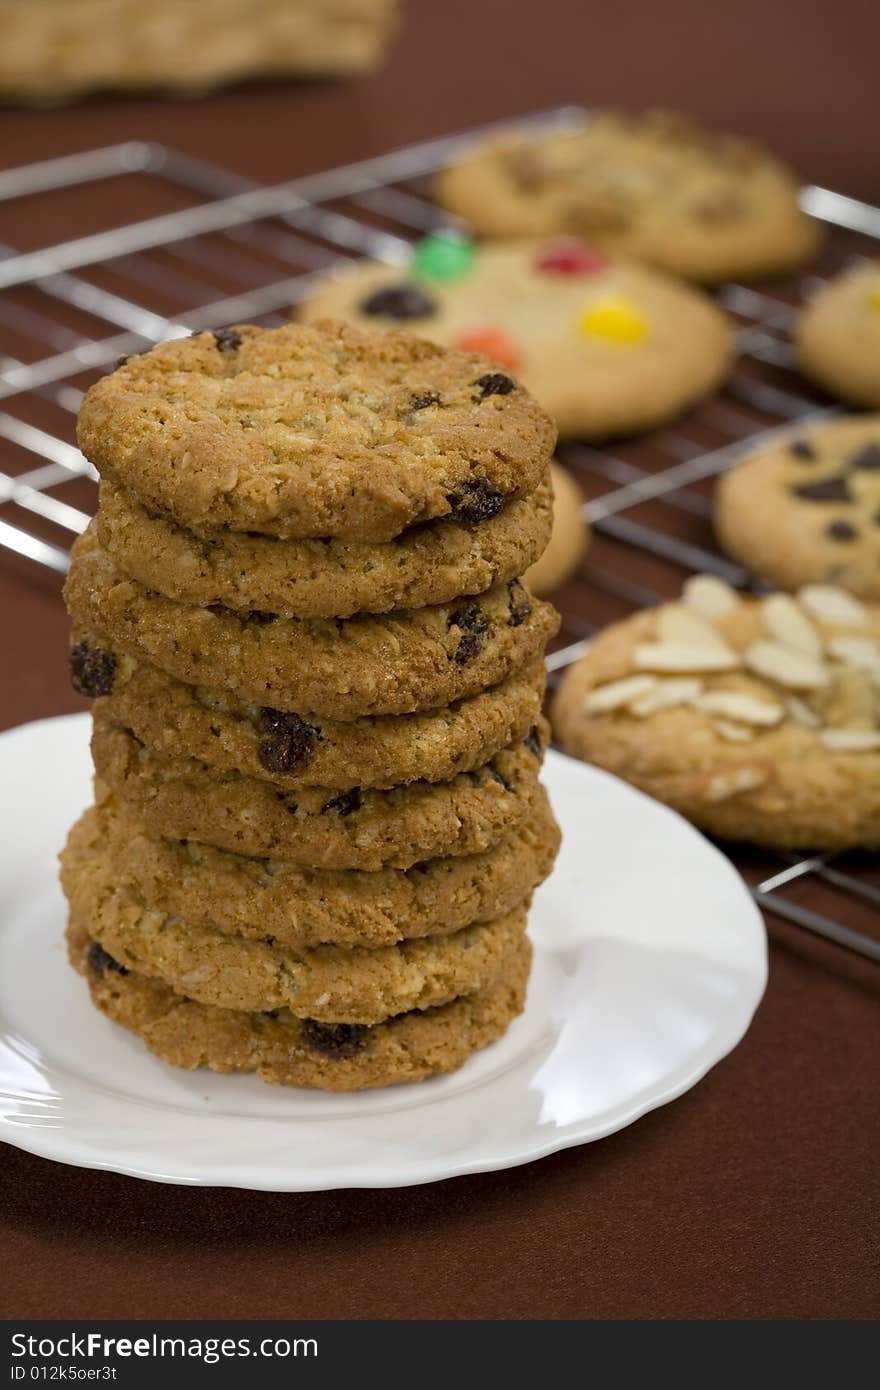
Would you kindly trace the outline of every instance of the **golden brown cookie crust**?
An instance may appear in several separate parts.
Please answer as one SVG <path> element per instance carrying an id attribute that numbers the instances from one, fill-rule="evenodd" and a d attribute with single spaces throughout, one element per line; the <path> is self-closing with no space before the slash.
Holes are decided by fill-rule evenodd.
<path id="1" fill-rule="evenodd" d="M 499 843 L 526 817 L 532 800 L 548 732 L 545 720 L 538 724 L 536 741 L 521 742 L 496 755 L 488 765 L 443 783 L 414 783 L 389 790 L 347 791 L 312 787 L 290 790 L 232 772 L 224 774 L 191 758 L 155 759 L 131 733 L 96 714 L 91 745 L 96 774 L 153 833 L 188 839 L 257 858 L 274 856 L 314 868 L 375 870 L 387 866 L 406 868 L 424 859 L 481 852 Z"/>
<path id="2" fill-rule="evenodd" d="M 524 390 L 512 383 L 501 392 L 479 385 L 493 371 L 489 359 L 446 351 L 406 333 L 366 334 L 342 323 L 264 329 L 244 326 L 167 342 L 127 362 L 90 388 L 78 417 L 80 448 L 103 476 L 132 491 L 145 505 L 171 515 L 183 525 L 221 526 L 291 538 L 346 537 L 353 540 L 386 541 L 415 523 L 451 515 L 472 486 L 488 488 L 509 499 L 534 491 L 543 477 L 556 438 L 553 423 Z"/>
<path id="3" fill-rule="evenodd" d="M 105 963 L 89 966 L 89 937 L 80 928 L 67 928 L 71 962 L 87 980 L 94 1005 L 115 1022 L 140 1036 L 151 1051 L 170 1064 L 192 1070 L 203 1066 L 220 1073 L 255 1072 L 263 1081 L 290 1086 L 349 1091 L 421 1080 L 428 1076 L 457 1070 L 472 1053 L 500 1037 L 524 1006 L 531 952 L 530 943 L 525 935 L 506 971 L 486 989 L 431 1010 L 404 1013 L 364 1031 L 335 1033 L 279 1010 L 278 1016 L 220 1009 L 178 997 L 168 987 L 133 972 L 124 974 Z"/>
<path id="4" fill-rule="evenodd" d="M 644 115 L 601 114 L 571 133 L 512 132 L 488 139 L 440 175 L 437 186 L 439 201 L 486 236 L 510 237 L 567 234 L 583 236 L 598 245 L 643 260 L 689 279 L 709 284 L 789 271 L 815 254 L 821 242 L 821 227 L 799 210 L 797 181 L 788 169 L 763 150 L 736 137 L 703 131 L 675 113 L 649 112 Z"/>
<path id="5" fill-rule="evenodd" d="M 202 609 L 174 602 L 126 577 L 99 545 L 91 529 L 75 542 L 65 596 L 74 624 L 187 683 L 226 689 L 243 699 L 283 710 L 349 721 L 365 715 L 401 714 L 446 705 L 499 683 L 511 673 L 537 657 L 558 627 L 558 616 L 548 603 L 529 599 L 516 581 L 498 586 L 478 598 L 383 616 L 367 615 L 346 620 L 292 620 L 257 613 L 246 619 L 227 610 Z"/>
<path id="6" fill-rule="evenodd" d="M 562 436 L 598 438 L 649 429 L 679 414 L 718 387 L 731 368 L 731 330 L 726 316 L 706 294 L 657 270 L 625 260 L 610 259 L 602 269 L 581 276 L 543 272 L 536 264 L 547 243 L 532 241 L 479 244 L 472 269 L 450 282 L 417 282 L 433 311 L 411 323 L 413 328 L 435 342 L 453 346 L 461 334 L 482 326 L 501 331 L 518 354 L 517 376 L 554 417 Z M 384 327 L 393 320 L 365 313 L 361 307 L 376 291 L 405 282 L 405 272 L 384 265 L 361 263 L 328 276 L 299 311 L 308 319 L 332 316 L 352 320 L 361 327 Z M 643 337 L 622 342 L 583 328 L 583 316 L 608 304 L 625 306 L 641 322 Z"/>
<path id="7" fill-rule="evenodd" d="M 535 491 L 508 503 L 498 512 L 472 524 L 443 521 L 409 529 L 389 542 L 375 544 L 337 540 L 288 540 L 224 530 L 190 530 L 161 515 L 149 512 L 130 494 L 106 481 L 101 485 L 96 527 L 102 545 L 122 570 L 148 588 L 177 601 L 204 607 L 221 604 L 236 611 L 262 610 L 293 618 L 349 617 L 359 612 L 379 613 L 446 602 L 457 597 L 477 594 L 522 574 L 547 546 L 552 528 L 552 493 L 546 477 Z"/>
<path id="8" fill-rule="evenodd" d="M 82 853 L 105 852 L 118 883 L 165 913 L 205 927 L 255 941 L 271 935 L 279 944 L 301 950 L 328 943 L 343 946 L 384 947 L 406 939 L 439 934 L 506 915 L 528 897 L 550 872 L 561 839 L 543 787 L 539 784 L 525 820 L 506 839 L 485 853 L 423 861 L 406 871 L 388 868 L 371 873 L 311 869 L 280 860 L 247 858 L 192 841 L 182 842 L 149 833 L 116 797 L 98 783 L 97 805 L 86 811 L 71 833 Z"/>
<path id="9" fill-rule="evenodd" d="M 880 262 L 860 266 L 833 277 L 797 317 L 794 334 L 795 353 L 804 373 L 833 394 L 855 406 L 880 408 Z"/>
<path id="10" fill-rule="evenodd" d="M 566 582 L 577 570 L 589 543 L 589 527 L 583 513 L 585 501 L 576 482 L 564 468 L 554 463 L 551 467 L 554 497 L 553 528 L 549 544 L 535 564 L 524 574 L 524 582 L 532 593 L 540 597 L 552 592 Z"/>
<path id="11" fill-rule="evenodd" d="M 236 938 L 157 911 L 114 881 L 111 864 L 99 846 L 90 848 L 72 836 L 61 856 L 61 877 L 72 921 L 126 968 L 165 984 L 182 996 L 221 1008 L 259 1012 L 285 1008 L 298 1018 L 372 1025 L 409 1009 L 435 1007 L 485 987 L 503 971 L 525 930 L 527 902 L 498 920 L 377 949 L 349 948 L 327 945 L 297 953 L 269 939 L 258 941 Z"/>
<path id="12" fill-rule="evenodd" d="M 606 629 L 564 677 L 552 710 L 555 731 L 565 750 L 619 775 L 673 807 L 713 835 L 786 849 L 876 848 L 880 843 L 880 698 L 876 672 L 864 664 L 880 660 L 880 611 L 864 608 L 842 591 L 831 590 L 836 605 L 856 604 L 864 619 L 847 623 L 822 620 L 808 604 L 796 604 L 820 642 L 814 657 L 775 640 L 766 615 L 794 603 L 788 596 L 774 595 L 772 611 L 765 600 L 743 599 L 711 625 L 736 658 L 731 670 L 712 670 L 713 656 L 702 649 L 708 667 L 700 671 L 699 657 L 658 674 L 657 646 L 670 649 L 659 628 L 672 605 L 639 613 Z M 698 683 L 687 701 L 638 716 L 634 711 L 641 700 L 655 701 L 670 681 Z M 619 681 L 641 678 L 641 686 L 654 674 L 653 688 L 617 687 L 631 701 L 603 710 L 594 703 L 601 690 Z M 786 682 L 761 675 L 744 663 L 747 650 L 760 668 L 785 674 Z M 752 723 L 757 703 L 759 716 L 777 707 L 781 717 L 766 725 Z M 791 681 L 826 681 L 808 688 Z M 826 611 L 828 589 L 820 589 Z"/>
<path id="13" fill-rule="evenodd" d="M 112 693 L 95 701 L 96 712 L 131 730 L 149 750 L 160 758 L 190 756 L 216 768 L 290 787 L 315 786 L 344 790 L 353 786 L 384 789 L 416 781 L 441 782 L 481 766 L 510 744 L 526 736 L 539 720 L 546 678 L 543 661 L 532 662 L 495 687 L 436 711 L 344 722 L 325 719 L 313 724 L 260 706 L 238 702 L 223 691 L 190 686 L 126 655 L 113 652 Z M 95 651 L 94 639 L 86 644 Z"/>
<path id="14" fill-rule="evenodd" d="M 715 522 L 723 549 L 753 571 L 781 588 L 794 589 L 809 583 L 835 583 L 868 600 L 880 600 L 880 414 L 839 419 L 796 433 L 743 459 L 719 480 Z"/>

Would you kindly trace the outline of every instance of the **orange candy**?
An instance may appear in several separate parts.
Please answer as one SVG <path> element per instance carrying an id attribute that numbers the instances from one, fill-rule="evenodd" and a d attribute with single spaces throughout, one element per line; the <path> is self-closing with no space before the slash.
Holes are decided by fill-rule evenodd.
<path id="1" fill-rule="evenodd" d="M 479 353 L 487 356 L 500 365 L 514 371 L 518 369 L 521 359 L 520 349 L 510 336 L 500 329 L 490 326 L 477 326 L 459 333 L 452 345 L 461 351 Z"/>

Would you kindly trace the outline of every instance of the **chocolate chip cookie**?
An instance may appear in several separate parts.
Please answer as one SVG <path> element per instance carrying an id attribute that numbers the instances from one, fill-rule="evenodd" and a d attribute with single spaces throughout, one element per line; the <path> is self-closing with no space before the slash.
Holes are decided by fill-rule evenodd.
<path id="1" fill-rule="evenodd" d="M 223 688 L 236 697 L 281 711 L 344 720 L 438 708 L 495 685 L 536 657 L 559 625 L 551 605 L 530 598 L 519 582 L 498 585 L 484 595 L 385 616 L 362 615 L 345 620 L 294 620 L 260 612 L 242 615 L 224 608 L 199 608 L 169 600 L 124 575 L 100 546 L 91 527 L 74 545 L 65 595 L 74 624 L 97 638 L 188 683 Z"/>
<path id="2" fill-rule="evenodd" d="M 718 386 L 731 367 L 730 328 L 723 312 L 702 292 L 653 269 L 601 253 L 585 242 L 570 239 L 479 244 L 457 275 L 427 279 L 418 248 L 407 271 L 364 262 L 328 277 L 299 310 L 308 320 L 332 315 L 364 326 L 389 327 L 404 303 L 409 326 L 433 341 L 454 347 L 480 349 L 516 375 L 554 417 L 562 435 L 588 438 L 627 434 L 649 429 L 681 413 Z M 402 291 L 417 287 L 420 315 L 414 316 L 415 304 L 401 298 Z"/>
<path id="3" fill-rule="evenodd" d="M 524 389 L 508 378 L 503 388 L 492 386 L 492 363 L 487 358 L 444 350 L 406 333 L 362 333 L 348 324 L 318 324 L 265 330 L 248 325 L 171 341 L 127 361 L 90 388 L 79 413 L 78 442 L 100 474 L 131 492 L 145 505 L 185 525 L 264 533 L 284 538 L 342 537 L 354 541 L 385 542 L 416 523 L 460 515 L 476 496 L 512 500 L 535 490 L 544 476 L 555 441 L 555 426 Z"/>
<path id="4" fill-rule="evenodd" d="M 709 284 L 788 271 L 814 256 L 821 239 L 818 225 L 799 210 L 797 178 L 770 154 L 743 139 L 703 130 L 675 113 L 649 112 L 644 115 L 601 114 L 566 132 L 511 132 L 486 139 L 439 177 L 437 191 L 443 205 L 472 224 L 481 235 L 505 237 L 566 234 L 582 236 L 601 247 L 630 255 L 688 278 Z"/>
<path id="5" fill-rule="evenodd" d="M 795 597 L 777 592 L 760 599 L 741 597 L 715 578 L 697 577 L 687 584 L 681 602 L 637 614 L 606 629 L 564 677 L 553 707 L 554 728 L 565 749 L 612 771 L 681 812 L 711 834 L 783 849 L 839 849 L 880 847 L 880 610 L 831 585 L 806 585 Z"/>
<path id="6" fill-rule="evenodd" d="M 486 988 L 433 1009 L 408 1011 L 371 1027 L 357 1024 L 329 1024 L 296 1018 L 287 1010 L 253 1013 L 204 1005 L 174 993 L 168 986 L 122 966 L 79 926 L 67 929 L 71 963 L 86 978 L 94 1005 L 112 1020 L 141 1037 L 151 1051 L 170 1064 L 192 1070 L 202 1066 L 219 1073 L 254 1072 L 265 1082 L 291 1086 L 346 1091 L 417 1081 L 432 1075 L 456 1070 L 475 1051 L 500 1037 L 524 1006 L 531 952 L 528 938 L 523 936 L 505 971 Z"/>
<path id="7" fill-rule="evenodd" d="M 719 480 L 716 523 L 721 543 L 731 555 L 768 580 L 789 590 L 811 583 L 835 583 L 869 600 L 880 600 L 880 415 L 845 417 L 793 434 L 745 458 Z"/>

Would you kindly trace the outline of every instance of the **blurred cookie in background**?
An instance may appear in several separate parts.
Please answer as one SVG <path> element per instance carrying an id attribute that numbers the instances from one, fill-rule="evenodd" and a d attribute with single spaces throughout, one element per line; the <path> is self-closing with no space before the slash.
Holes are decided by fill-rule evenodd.
<path id="1" fill-rule="evenodd" d="M 485 354 L 518 379 L 556 419 L 561 435 L 597 439 L 646 431 L 681 414 L 720 385 L 731 367 L 732 349 L 728 320 L 708 295 L 658 270 L 610 256 L 575 238 L 475 243 L 453 229 L 432 234 L 417 245 L 405 268 L 368 261 L 330 272 L 299 309 L 301 319 L 343 318 L 366 328 L 404 327 L 439 344 Z"/>
<path id="2" fill-rule="evenodd" d="M 157 0 L 146 6 L 137 0 L 0 0 L 0 101 L 46 105 L 66 102 L 90 91 L 167 89 L 193 94 L 251 78 L 275 78 L 291 75 L 331 75 L 370 71 L 379 65 L 393 30 L 399 0 L 201 0 L 197 3 Z"/>
<path id="3" fill-rule="evenodd" d="M 577 570 L 587 548 L 589 539 L 589 527 L 584 515 L 584 499 L 575 481 L 565 469 L 554 461 L 550 468 L 553 491 L 553 528 L 549 544 L 539 559 L 525 574 L 525 580 L 531 592 L 542 597 L 562 586 Z"/>
<path id="4" fill-rule="evenodd" d="M 795 596 L 776 593 L 761 598 L 743 597 L 713 576 L 695 576 L 685 585 L 681 601 L 639 612 L 605 629 L 564 676 L 551 709 L 555 732 L 565 751 L 618 775 L 672 807 L 714 836 L 782 849 L 824 850 L 880 847 L 880 607 L 865 605 L 842 589 L 823 585 L 806 586 Z"/>
<path id="5" fill-rule="evenodd" d="M 716 526 L 723 549 L 759 576 L 783 588 L 794 589 L 809 583 L 835 583 L 867 599 L 880 600 L 880 414 L 840 418 L 774 442 L 744 458 L 718 481 Z"/>
<path id="6" fill-rule="evenodd" d="M 561 131 L 511 131 L 483 139 L 465 158 L 440 174 L 437 189 L 440 203 L 470 223 L 480 235 L 511 237 L 568 234 L 583 236 L 604 249 L 633 256 L 690 279 L 708 284 L 785 272 L 813 257 L 821 241 L 820 226 L 799 209 L 797 176 L 767 151 L 741 138 L 704 130 L 683 116 L 666 112 L 639 114 L 604 113 Z"/>
<path id="7" fill-rule="evenodd" d="M 867 262 L 832 278 L 800 313 L 795 327 L 794 340 L 799 365 L 805 374 L 834 395 L 856 406 L 880 407 L 880 263 Z"/>

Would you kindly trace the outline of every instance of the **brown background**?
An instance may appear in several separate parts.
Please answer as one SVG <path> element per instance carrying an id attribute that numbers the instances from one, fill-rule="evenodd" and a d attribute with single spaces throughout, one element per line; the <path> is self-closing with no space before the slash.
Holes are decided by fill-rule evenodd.
<path id="1" fill-rule="evenodd" d="M 880 1040 L 877 968 L 771 920 L 771 984 L 748 1038 L 695 1091 L 614 1137 L 516 1170 L 408 1190 L 295 1196 L 166 1187 L 54 1165 L 6 1147 L 0 1166 L 0 1243 L 4 1267 L 0 1314 L 23 1317 L 863 1317 L 876 1316 L 880 1130 L 877 1101 Z M 406 28 L 383 72 L 369 80 L 246 89 L 194 103 L 96 100 L 69 111 L 0 112 L 0 166 L 11 165 L 135 137 L 157 138 L 260 179 L 279 180 L 483 120 L 565 101 L 670 105 L 769 141 L 810 179 L 880 202 L 876 105 L 880 12 L 874 0 L 838 4 L 623 0 L 608 4 L 412 0 Z M 0 723 L 5 725 L 78 707 L 65 679 L 66 624 L 55 579 L 0 552 L 4 660 L 0 674 Z M 4 808 L 4 835 L 13 833 L 13 808 Z M 53 225 L 44 240 L 61 239 L 65 228 Z"/>

